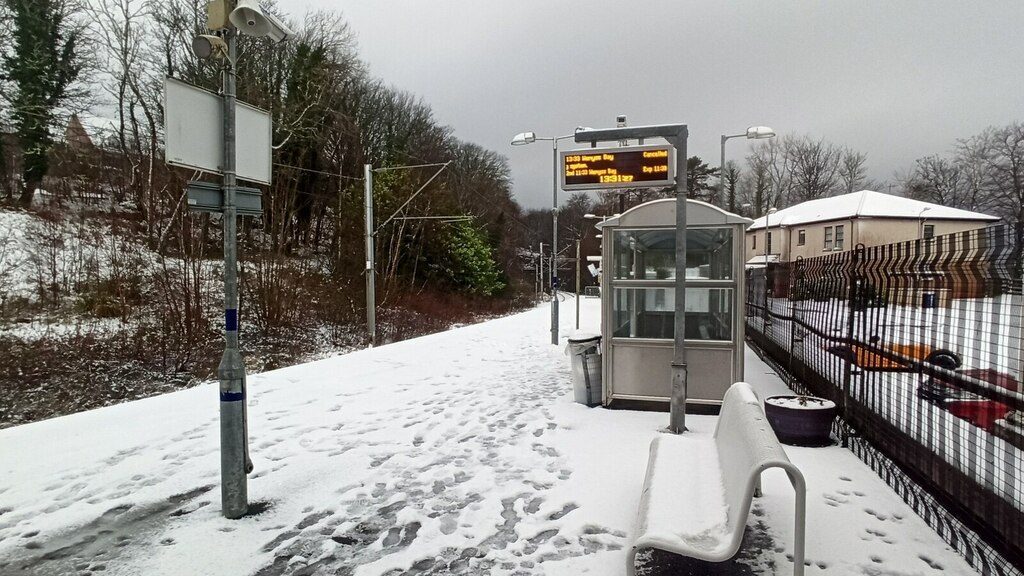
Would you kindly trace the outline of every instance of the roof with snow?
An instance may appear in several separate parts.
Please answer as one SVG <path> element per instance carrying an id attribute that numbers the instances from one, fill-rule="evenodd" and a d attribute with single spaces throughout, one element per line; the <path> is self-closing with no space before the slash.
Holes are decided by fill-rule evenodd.
<path id="1" fill-rule="evenodd" d="M 607 219 L 597 224 L 597 228 L 602 229 L 608 227 L 650 226 L 674 226 L 676 222 L 676 211 L 677 201 L 674 197 L 649 201 L 631 208 L 620 214 Z M 749 224 L 749 219 L 726 211 L 720 207 L 694 199 L 687 199 L 687 223 L 692 224 L 712 224 L 716 225 L 733 224 Z"/>
<path id="2" fill-rule="evenodd" d="M 930 220 L 949 220 L 998 221 L 998 217 L 976 212 L 948 207 L 931 203 L 868 190 L 808 201 L 756 219 L 747 230 L 764 229 L 766 217 L 770 227 L 785 226 L 854 218 L 909 218 L 918 219 L 924 217 Z"/>

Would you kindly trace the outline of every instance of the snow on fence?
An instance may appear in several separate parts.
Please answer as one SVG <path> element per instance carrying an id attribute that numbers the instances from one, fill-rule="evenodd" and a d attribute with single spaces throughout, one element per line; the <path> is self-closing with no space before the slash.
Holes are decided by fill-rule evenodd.
<path id="1" fill-rule="evenodd" d="M 1020 574 L 1024 559 L 1024 368 L 1021 355 L 1023 310 L 1020 244 L 1009 227 L 999 226 L 878 247 L 859 246 L 850 251 L 748 271 L 746 317 L 747 335 L 766 353 L 795 390 L 829 398 L 837 403 L 841 420 L 836 429 L 842 441 L 876 468 L 919 513 L 983 574 Z"/>

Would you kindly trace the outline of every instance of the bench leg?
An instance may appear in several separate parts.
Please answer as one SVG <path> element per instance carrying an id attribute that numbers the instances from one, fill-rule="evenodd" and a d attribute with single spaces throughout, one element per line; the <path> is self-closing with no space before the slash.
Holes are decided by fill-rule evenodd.
<path id="1" fill-rule="evenodd" d="M 795 498 L 795 519 L 794 542 L 794 576 L 804 576 L 806 516 L 806 485 L 803 476 L 798 472 L 789 471 L 789 476 L 794 488 Z"/>
<path id="2" fill-rule="evenodd" d="M 627 576 L 636 576 L 635 560 L 638 550 L 636 546 L 631 546 L 630 550 L 627 552 L 627 556 L 626 561 L 627 561 L 626 572 Z"/>

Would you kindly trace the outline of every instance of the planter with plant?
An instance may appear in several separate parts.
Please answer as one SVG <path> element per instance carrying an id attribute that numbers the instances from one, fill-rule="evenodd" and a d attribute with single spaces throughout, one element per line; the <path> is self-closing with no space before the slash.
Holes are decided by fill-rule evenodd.
<path id="1" fill-rule="evenodd" d="M 766 418 L 778 437 L 779 441 L 786 444 L 802 446 L 825 446 L 831 443 L 830 434 L 832 423 L 836 413 L 836 405 L 832 400 L 806 395 L 780 395 L 766 398 L 764 404 Z"/>

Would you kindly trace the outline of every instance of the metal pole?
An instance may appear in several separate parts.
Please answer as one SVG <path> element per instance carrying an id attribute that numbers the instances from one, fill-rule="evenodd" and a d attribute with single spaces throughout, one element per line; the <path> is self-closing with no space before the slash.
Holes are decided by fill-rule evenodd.
<path id="1" fill-rule="evenodd" d="M 577 238 L 576 245 L 576 280 L 575 285 L 576 307 L 575 305 L 576 319 L 575 327 L 577 331 L 580 325 L 579 321 L 580 315 L 580 292 L 581 274 L 580 251 L 580 240 Z"/>
<path id="2" fill-rule="evenodd" d="M 674 346 L 674 354 L 671 368 L 670 429 L 672 433 L 679 434 L 687 430 L 685 425 L 687 390 L 687 368 L 685 342 L 685 300 L 686 278 L 687 230 L 687 186 L 687 143 L 688 129 L 684 126 L 677 137 L 671 140 L 676 149 L 676 212 L 675 283 Z"/>
<path id="3" fill-rule="evenodd" d="M 557 196 L 558 186 L 558 167 L 557 138 L 553 138 L 553 178 L 552 182 L 553 192 L 553 207 L 552 211 L 553 231 L 551 273 L 551 300 L 552 304 L 551 309 L 551 344 L 558 345 L 559 302 L 557 297 L 558 289 L 556 285 L 557 275 L 557 234 L 558 212 L 558 200 Z"/>
<path id="4" fill-rule="evenodd" d="M 544 242 L 539 242 L 539 259 L 538 282 L 539 289 L 538 292 L 538 302 L 539 302 L 543 293 L 543 283 L 545 278 L 544 273 L 543 243 Z"/>
<path id="5" fill-rule="evenodd" d="M 720 175 L 719 179 L 720 191 L 720 206 L 725 206 L 726 199 L 725 184 L 725 144 L 729 137 L 725 135 L 721 135 Z M 729 211 L 734 211 L 734 206 L 729 205 L 728 208 Z"/>
<path id="6" fill-rule="evenodd" d="M 534 277 L 535 283 L 535 295 L 534 304 L 539 301 L 540 290 L 540 286 L 541 270 L 540 269 L 542 262 L 540 259 L 540 254 L 538 254 L 538 259 L 536 264 Z M 542 242 L 541 247 L 542 249 Z"/>
<path id="7" fill-rule="evenodd" d="M 238 322 L 237 210 L 235 204 L 236 187 L 235 166 L 235 85 L 236 31 L 230 28 L 226 33 L 228 56 L 223 68 L 223 92 L 224 114 L 223 220 L 225 313 L 225 350 L 217 371 L 220 384 L 221 479 L 222 514 L 229 519 L 237 519 L 247 514 L 247 473 L 253 469 L 248 456 L 247 439 L 245 370 L 239 349 Z"/>
<path id="8" fill-rule="evenodd" d="M 372 348 L 375 344 L 375 260 L 373 216 L 373 172 L 371 164 L 364 164 L 365 198 L 365 240 L 366 262 L 366 289 L 367 327 L 369 344 Z"/>

